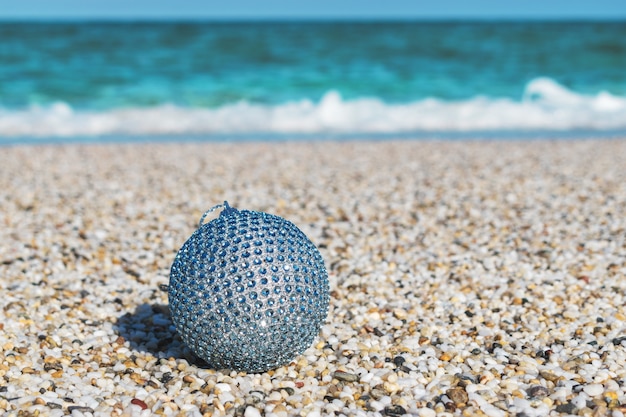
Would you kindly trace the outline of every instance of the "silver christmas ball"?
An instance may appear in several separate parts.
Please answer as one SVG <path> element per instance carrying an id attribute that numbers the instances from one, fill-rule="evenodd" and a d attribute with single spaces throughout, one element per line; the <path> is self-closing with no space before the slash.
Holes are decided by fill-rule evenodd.
<path id="1" fill-rule="evenodd" d="M 169 306 L 173 322 L 184 343 L 198 356 L 203 359 L 215 370 L 224 368 L 253 373 L 262 372 L 287 364 L 311 345 L 327 316 L 329 301 L 328 275 L 321 254 L 313 243 L 292 223 L 280 217 L 262 212 L 234 209 L 226 202 L 205 213 L 198 228 L 180 249 L 171 268 L 168 290 Z M 218 217 L 203 225 L 204 217 L 219 206 L 224 208 Z"/>

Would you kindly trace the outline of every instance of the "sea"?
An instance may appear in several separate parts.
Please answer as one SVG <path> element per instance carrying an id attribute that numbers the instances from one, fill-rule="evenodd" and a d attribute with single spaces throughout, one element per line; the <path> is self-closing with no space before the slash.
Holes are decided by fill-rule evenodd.
<path id="1" fill-rule="evenodd" d="M 626 135 L 626 21 L 408 21 L 133 21 L 0 22 L 0 143 L 154 140 L 245 140 L 385 138 L 546 137 L 614 136 Z"/>

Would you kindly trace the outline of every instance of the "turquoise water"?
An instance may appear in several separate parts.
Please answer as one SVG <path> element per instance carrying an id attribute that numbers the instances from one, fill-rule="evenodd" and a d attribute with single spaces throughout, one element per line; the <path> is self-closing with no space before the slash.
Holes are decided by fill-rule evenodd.
<path id="1" fill-rule="evenodd" d="M 72 23 L 4 23 L 0 23 L 0 137 L 69 137 L 73 136 L 191 134 L 201 135 L 382 134 L 559 131 L 609 131 L 626 129 L 626 22 L 320 22 Z"/>

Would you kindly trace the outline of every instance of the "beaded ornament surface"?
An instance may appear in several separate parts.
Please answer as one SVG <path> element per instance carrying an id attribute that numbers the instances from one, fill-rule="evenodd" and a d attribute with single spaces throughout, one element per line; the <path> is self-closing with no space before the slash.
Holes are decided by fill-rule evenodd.
<path id="1" fill-rule="evenodd" d="M 230 369 L 254 373 L 261 372 L 287 364 L 311 345 L 326 318 L 329 304 L 329 286 L 327 272 L 320 252 L 301 230 L 292 223 L 278 216 L 261 212 L 234 209 L 225 202 L 208 211 L 202 216 L 199 227 L 180 249 L 171 268 L 168 295 L 172 319 L 185 344 L 214 369 Z M 223 210 L 217 218 L 203 225 L 206 215 L 222 206 Z"/>

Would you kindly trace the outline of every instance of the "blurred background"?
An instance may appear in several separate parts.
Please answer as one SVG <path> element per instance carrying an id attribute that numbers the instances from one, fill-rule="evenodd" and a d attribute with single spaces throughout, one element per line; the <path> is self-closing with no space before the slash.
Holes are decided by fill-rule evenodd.
<path id="1" fill-rule="evenodd" d="M 168 139 L 247 139 L 433 137 L 564 137 L 622 135 L 626 132 L 626 2 L 613 0 L 555 2 L 440 1 L 435 4 L 407 0 L 365 3 L 356 1 L 296 3 L 287 0 L 214 2 L 116 1 L 105 2 L 26 0 L 20 2 L 0 0 L 0 142 Z"/>

